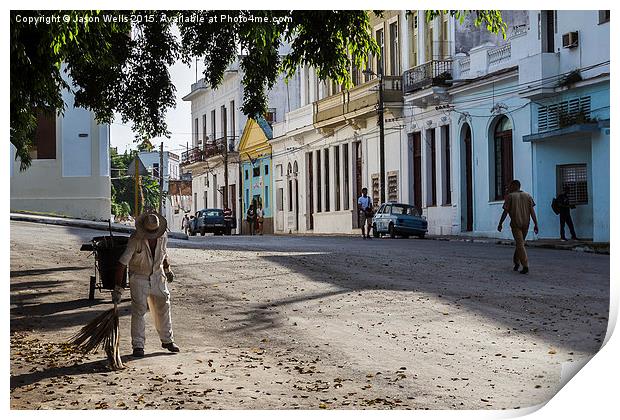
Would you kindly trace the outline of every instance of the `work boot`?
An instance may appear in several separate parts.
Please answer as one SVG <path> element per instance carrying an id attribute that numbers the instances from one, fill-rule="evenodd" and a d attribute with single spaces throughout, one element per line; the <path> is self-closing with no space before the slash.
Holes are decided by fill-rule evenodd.
<path id="1" fill-rule="evenodd" d="M 144 349 L 142 348 L 134 348 L 132 353 L 133 357 L 135 357 L 139 358 L 144 357 Z"/>
<path id="2" fill-rule="evenodd" d="M 169 343 L 162 343 L 162 348 L 168 349 L 171 352 L 180 352 L 180 348 L 173 342 Z"/>

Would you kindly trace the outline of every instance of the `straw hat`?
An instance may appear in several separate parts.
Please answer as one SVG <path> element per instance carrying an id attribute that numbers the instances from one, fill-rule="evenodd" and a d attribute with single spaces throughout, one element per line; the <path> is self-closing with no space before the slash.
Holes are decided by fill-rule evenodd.
<path id="1" fill-rule="evenodd" d="M 164 217 L 157 213 L 144 213 L 137 218 L 135 224 L 137 237 L 138 236 L 144 239 L 154 239 L 160 237 L 166 232 L 167 226 L 167 222 Z"/>

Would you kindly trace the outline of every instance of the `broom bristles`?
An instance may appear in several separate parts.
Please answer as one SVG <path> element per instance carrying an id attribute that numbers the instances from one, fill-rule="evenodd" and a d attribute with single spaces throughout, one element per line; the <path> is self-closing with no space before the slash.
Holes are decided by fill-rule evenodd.
<path id="1" fill-rule="evenodd" d="M 119 345 L 119 319 L 116 304 L 115 307 L 102 313 L 95 318 L 81 329 L 77 334 L 70 338 L 69 343 L 77 347 L 84 354 L 95 351 L 102 346 L 113 369 L 121 369 L 124 367 L 120 358 Z"/>

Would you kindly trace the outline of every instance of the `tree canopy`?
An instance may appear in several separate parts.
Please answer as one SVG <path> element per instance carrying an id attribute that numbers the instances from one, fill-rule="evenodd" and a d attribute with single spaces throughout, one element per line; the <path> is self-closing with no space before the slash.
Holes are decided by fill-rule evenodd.
<path id="1" fill-rule="evenodd" d="M 239 64 L 243 72 L 244 97 L 241 111 L 250 116 L 266 114 L 266 93 L 275 83 L 280 75 L 292 76 L 301 65 L 313 66 L 321 80 L 331 79 L 348 87 L 351 83 L 350 64 L 364 69 L 369 54 L 377 53 L 379 49 L 372 35 L 367 11 L 142 11 L 11 11 L 10 138 L 24 169 L 30 165 L 30 156 L 38 112 L 62 113 L 67 105 L 83 107 L 93 111 L 99 123 L 112 123 L 115 113 L 120 114 L 123 123 L 130 123 L 139 140 L 169 135 L 165 119 L 166 111 L 176 105 L 175 90 L 167 68 L 179 60 L 189 65 L 195 56 L 204 60 L 204 80 L 214 89 L 222 82 L 225 70 L 243 51 Z M 485 24 L 490 31 L 503 32 L 505 26 L 498 11 L 476 11 L 476 25 Z M 74 93 L 75 104 L 64 104 L 62 94 L 65 88 Z M 279 51 L 284 44 L 290 45 L 290 51 L 284 57 Z M 471 11 L 450 11 L 459 18 Z M 427 11 L 427 19 L 431 19 L 441 11 Z"/>

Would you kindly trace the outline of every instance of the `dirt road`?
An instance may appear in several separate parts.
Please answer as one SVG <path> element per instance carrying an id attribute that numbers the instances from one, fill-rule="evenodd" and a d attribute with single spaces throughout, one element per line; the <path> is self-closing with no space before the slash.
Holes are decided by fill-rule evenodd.
<path id="1" fill-rule="evenodd" d="M 63 342 L 97 314 L 110 307 L 110 294 L 97 292 L 95 301 L 88 301 L 88 278 L 93 272 L 93 259 L 79 249 L 80 244 L 101 232 L 12 221 L 11 226 L 11 407 L 15 409 L 57 408 L 68 409 L 262 409 L 266 408 L 339 409 L 353 408 L 466 409 L 504 409 L 533 406 L 547 400 L 556 392 L 562 363 L 578 361 L 595 353 L 603 340 L 607 324 L 609 297 L 609 256 L 540 249 L 530 249 L 531 273 L 523 276 L 511 270 L 511 248 L 497 245 L 411 239 L 366 241 L 345 237 L 200 237 L 185 241 L 172 241 L 169 253 L 178 279 L 170 285 L 175 340 L 183 352 L 173 355 L 161 349 L 150 318 L 147 323 L 146 358 L 132 359 L 129 332 L 129 292 L 123 296 L 121 326 L 124 335 L 120 347 L 127 369 L 117 372 L 107 371 L 103 352 L 85 357 L 77 356 Z"/>

